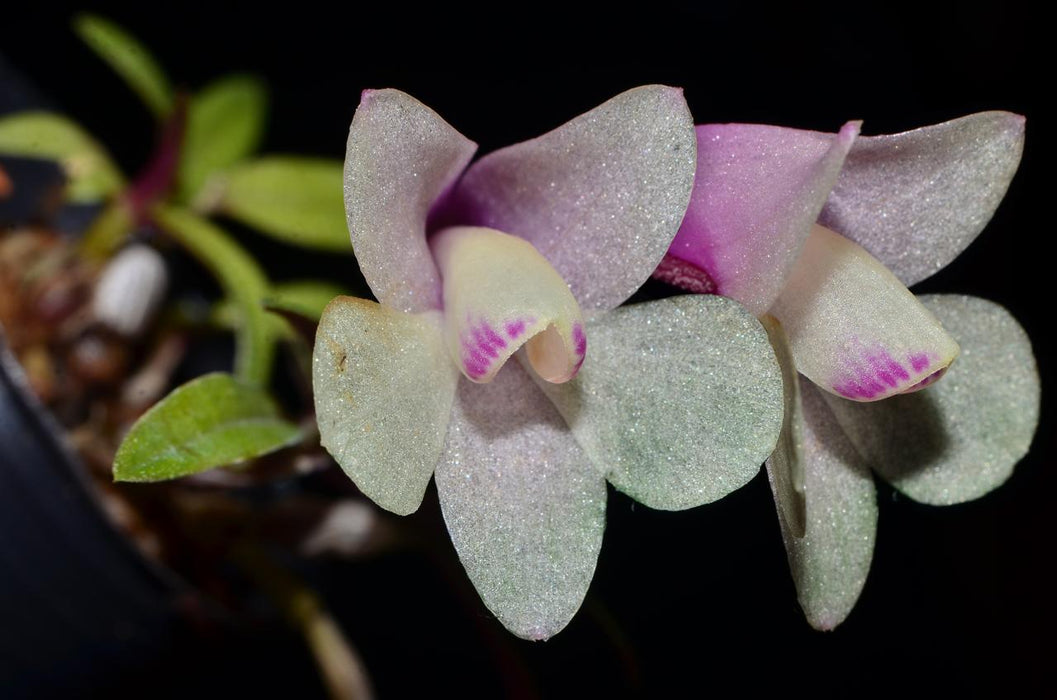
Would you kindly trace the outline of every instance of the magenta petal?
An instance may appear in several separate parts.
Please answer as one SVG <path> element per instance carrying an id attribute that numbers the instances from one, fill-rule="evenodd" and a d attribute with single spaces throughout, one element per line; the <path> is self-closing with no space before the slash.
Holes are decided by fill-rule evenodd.
<path id="1" fill-rule="evenodd" d="M 984 228 L 1002 199 L 1019 164 L 1024 140 L 1024 117 L 1006 112 L 984 112 L 894 135 L 858 138 L 848 155 L 841 175 L 818 222 L 856 241 L 893 271 L 907 287 L 934 274 L 960 254 Z"/>
<path id="2" fill-rule="evenodd" d="M 690 196 L 694 174 L 695 148 L 692 118 L 679 89 L 647 85 L 618 95 L 595 109 L 538 138 L 491 153 L 474 164 L 459 183 L 443 222 L 490 227 L 528 239 L 566 280 L 578 302 L 586 310 L 615 308 L 635 291 L 653 272 L 676 232 Z"/>
<path id="3" fill-rule="evenodd" d="M 440 280 L 426 241 L 426 221 L 432 206 L 453 184 L 473 156 L 477 146 L 464 137 L 429 108 L 400 90 L 364 91 L 350 128 L 345 163 L 345 205 L 351 241 L 365 279 L 380 302 L 403 311 L 417 312 L 440 307 Z"/>
<path id="4" fill-rule="evenodd" d="M 850 122 L 836 135 L 771 126 L 739 124 L 697 126 L 698 158 L 696 179 L 688 211 L 668 254 L 668 269 L 679 269 L 681 279 L 690 279 L 686 265 L 676 265 L 673 258 L 703 271 L 718 293 L 739 300 L 757 316 L 766 311 L 777 296 L 800 249 L 838 177 L 846 155 L 858 132 L 859 122 Z M 662 267 L 660 277 L 677 284 L 681 280 L 664 276 Z"/>

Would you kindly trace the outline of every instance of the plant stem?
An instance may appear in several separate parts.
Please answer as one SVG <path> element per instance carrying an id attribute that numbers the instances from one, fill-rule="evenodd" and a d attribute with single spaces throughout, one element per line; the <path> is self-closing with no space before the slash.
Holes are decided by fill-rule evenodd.
<path id="1" fill-rule="evenodd" d="M 275 353 L 275 338 L 261 302 L 268 293 L 269 283 L 263 272 L 252 257 L 220 228 L 186 209 L 158 202 L 151 210 L 152 220 L 211 271 L 220 283 L 225 295 L 233 301 L 238 308 L 240 318 L 236 328 L 236 350 L 235 373 L 239 379 L 258 386 L 266 385 L 270 377 Z"/>

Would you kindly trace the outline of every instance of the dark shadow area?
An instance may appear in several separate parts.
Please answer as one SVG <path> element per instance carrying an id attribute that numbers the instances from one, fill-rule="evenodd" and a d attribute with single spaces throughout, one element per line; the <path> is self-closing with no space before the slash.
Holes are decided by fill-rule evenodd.
<path id="1" fill-rule="evenodd" d="M 863 403 L 832 398 L 829 402 L 845 430 L 854 436 L 853 442 L 872 466 L 890 480 L 910 476 L 928 468 L 947 452 L 952 441 L 945 427 L 941 409 L 929 389 L 896 396 L 883 401 Z"/>

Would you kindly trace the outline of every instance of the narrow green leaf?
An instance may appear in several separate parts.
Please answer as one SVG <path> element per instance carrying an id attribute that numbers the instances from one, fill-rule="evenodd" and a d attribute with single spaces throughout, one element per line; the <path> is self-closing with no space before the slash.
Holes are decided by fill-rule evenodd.
<path id="1" fill-rule="evenodd" d="M 336 160 L 274 156 L 248 162 L 234 168 L 229 172 L 227 186 L 222 196 L 221 205 L 224 212 L 234 218 L 278 239 L 300 246 L 339 252 L 352 252 L 344 214 L 343 192 L 343 164 Z"/>
<path id="2" fill-rule="evenodd" d="M 171 87 L 163 71 L 146 48 L 136 39 L 123 29 L 109 20 L 90 14 L 83 14 L 75 18 L 73 28 L 80 38 L 120 75 L 158 119 L 166 117 L 172 110 L 174 100 Z"/>
<path id="3" fill-rule="evenodd" d="M 235 75 L 222 78 L 210 84 L 192 98 L 189 104 L 186 127 L 177 177 L 182 196 L 189 202 L 199 192 L 211 174 L 226 169 L 249 155 L 257 148 L 264 129 L 267 105 L 267 91 L 263 82 L 252 76 Z"/>
<path id="4" fill-rule="evenodd" d="M 195 256 L 217 278 L 226 296 L 234 302 L 238 310 L 238 326 L 236 330 L 236 373 L 239 378 L 252 384 L 263 385 L 269 378 L 275 351 L 275 340 L 261 302 L 268 292 L 269 284 L 263 272 L 252 257 L 222 230 L 210 222 L 185 209 L 168 205 L 157 205 L 152 211 L 155 222 Z"/>
<path id="5" fill-rule="evenodd" d="M 327 304 L 337 296 L 344 295 L 348 291 L 337 285 L 326 282 L 314 280 L 297 280 L 274 285 L 264 301 L 266 307 L 295 313 L 318 322 Z"/>
<path id="6" fill-rule="evenodd" d="M 135 482 L 156 481 L 176 478 L 259 456 L 296 443 L 302 436 L 298 427 L 281 419 L 275 404 L 264 390 L 240 382 L 229 374 L 215 373 L 200 377 L 179 387 L 144 414 L 132 427 L 117 451 L 113 468 L 114 480 Z"/>
<path id="7" fill-rule="evenodd" d="M 0 118 L 0 153 L 17 156 L 34 157 L 59 161 L 69 181 L 66 197 L 77 202 L 95 201 L 119 192 L 125 185 L 124 178 L 103 147 L 78 125 L 65 117 L 50 112 L 23 112 Z"/>

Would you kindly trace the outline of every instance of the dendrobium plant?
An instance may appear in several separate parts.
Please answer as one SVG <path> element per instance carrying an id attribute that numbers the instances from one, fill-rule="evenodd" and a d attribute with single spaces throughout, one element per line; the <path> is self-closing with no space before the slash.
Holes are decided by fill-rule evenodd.
<path id="1" fill-rule="evenodd" d="M 720 297 L 686 296 L 618 308 L 654 271 L 678 229 L 692 191 L 696 159 L 693 122 L 679 90 L 649 85 L 631 90 L 537 139 L 505 148 L 468 165 L 477 147 L 420 102 L 397 90 L 366 91 L 351 124 L 345 167 L 345 202 L 351 240 L 364 276 L 380 303 L 340 296 L 328 306 L 318 326 L 313 361 L 314 394 L 321 441 L 360 489 L 382 507 L 402 515 L 417 509 L 434 472 L 445 523 L 461 560 L 487 607 L 514 633 L 528 639 L 545 639 L 563 628 L 580 606 L 595 567 L 604 525 L 606 481 L 650 507 L 679 510 L 715 500 L 750 481 L 779 438 L 783 400 L 781 373 L 764 328 L 739 303 Z"/>
<path id="2" fill-rule="evenodd" d="M 1007 311 L 992 302 L 961 295 L 914 296 L 905 288 L 940 270 L 966 248 L 991 218 L 1017 169 L 1023 145 L 1024 118 L 1010 113 L 986 112 L 895 135 L 860 137 L 857 121 L 833 135 L 762 125 L 698 125 L 698 172 L 686 219 L 655 276 L 692 291 L 722 294 L 738 300 L 764 320 L 785 375 L 786 406 L 782 437 L 766 465 L 801 606 L 813 627 L 831 630 L 849 614 L 865 582 L 872 555 L 878 513 L 870 466 L 908 497 L 929 504 L 953 504 L 983 496 L 1006 480 L 1029 446 L 1039 418 L 1039 380 L 1029 338 Z"/>

